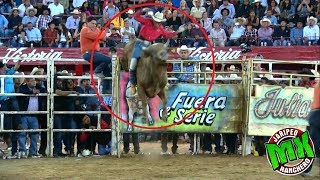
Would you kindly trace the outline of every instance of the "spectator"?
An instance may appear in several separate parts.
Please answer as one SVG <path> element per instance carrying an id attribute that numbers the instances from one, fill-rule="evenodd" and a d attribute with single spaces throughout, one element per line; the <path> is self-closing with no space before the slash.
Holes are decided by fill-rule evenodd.
<path id="1" fill-rule="evenodd" d="M 272 10 L 271 8 L 268 8 L 266 12 L 266 16 L 262 17 L 265 18 L 266 18 L 270 20 L 271 24 L 272 26 L 273 24 L 273 26 L 278 24 L 278 20 L 277 20 L 276 16 L 273 15 Z"/>
<path id="2" fill-rule="evenodd" d="M 229 30 L 230 37 L 228 43 L 227 41 L 227 46 L 239 46 L 240 44 L 240 39 L 244 33 L 245 31 L 245 26 L 244 26 L 246 23 L 246 19 L 244 18 L 239 17 L 234 20 L 234 26 L 232 26 Z"/>
<path id="3" fill-rule="evenodd" d="M 130 27 L 134 28 L 135 32 L 135 34 L 138 34 L 139 30 L 140 23 L 134 19 L 133 14 L 134 16 L 134 11 L 130 9 L 130 11 L 129 9 L 127 13 L 128 17 L 124 20 L 128 21 L 128 22 L 130 26 Z"/>
<path id="4" fill-rule="evenodd" d="M 8 22 L 8 35 L 12 34 L 12 33 L 14 30 L 15 29 L 18 27 L 16 26 L 22 22 L 22 18 L 19 15 L 19 9 L 15 8 L 14 7 L 11 11 L 10 16 L 7 18 Z"/>
<path id="5" fill-rule="evenodd" d="M 36 6 L 35 9 L 37 10 L 37 14 L 34 16 L 40 17 L 38 16 L 42 15 L 44 10 L 48 8 L 46 5 L 44 5 L 42 0 L 37 0 Z"/>
<path id="6" fill-rule="evenodd" d="M 178 11 L 176 10 L 174 10 L 172 14 L 172 17 L 170 18 L 166 21 L 166 25 L 173 29 L 174 31 L 178 30 L 178 28 L 182 25 L 182 21 L 180 17 L 178 17 Z"/>
<path id="7" fill-rule="evenodd" d="M 103 14 L 104 14 L 106 13 L 108 21 L 110 19 L 119 12 L 119 8 L 117 7 L 113 4 L 113 0 L 108 0 L 108 4 L 103 10 Z"/>
<path id="8" fill-rule="evenodd" d="M 292 0 L 283 0 L 285 1 L 281 1 L 280 8 L 280 13 L 281 11 L 280 18 L 286 19 L 289 22 L 293 22 L 293 21 L 295 14 L 295 8 L 291 1 Z"/>
<path id="9" fill-rule="evenodd" d="M 312 17 L 307 18 L 307 26 L 305 26 L 303 30 L 304 44 L 316 44 L 319 39 L 319 26 L 317 24 L 317 19 L 315 17 L 311 16 Z"/>
<path id="10" fill-rule="evenodd" d="M 303 27 L 304 21 L 300 19 L 297 22 L 297 27 L 294 27 L 294 28 L 290 30 L 290 40 L 293 45 L 297 45 L 299 46 L 303 45 L 303 29 L 304 29 Z"/>
<path id="11" fill-rule="evenodd" d="M 259 29 L 259 23 L 260 19 L 255 15 L 255 11 L 252 10 L 252 12 L 251 10 L 248 18 L 248 24 L 251 24 L 253 28 L 257 29 L 258 27 Z"/>
<path id="12" fill-rule="evenodd" d="M 43 40 L 43 46 L 46 47 L 58 47 L 58 41 L 59 43 L 58 35 L 58 31 L 56 29 L 54 22 L 50 22 L 49 24 L 49 28 L 45 30 Z"/>
<path id="13" fill-rule="evenodd" d="M 228 17 L 232 19 L 235 17 L 236 11 L 235 13 L 235 8 L 233 4 L 229 3 L 229 0 L 223 0 L 223 4 L 219 7 L 219 10 L 222 11 L 223 9 L 227 9 L 229 10 Z"/>
<path id="14" fill-rule="evenodd" d="M 96 21 L 94 17 L 89 17 L 88 20 L 87 26 L 83 27 L 80 33 L 80 43 L 81 53 L 83 54 L 83 58 L 87 61 L 90 61 L 91 53 L 94 42 L 98 37 L 100 41 L 105 41 L 106 39 L 105 32 L 101 33 L 100 34 L 100 29 L 97 29 L 96 25 Z M 100 47 L 98 44 L 95 48 L 95 51 L 93 55 L 93 59 L 94 71 L 96 75 L 101 73 L 102 72 L 104 76 L 110 76 L 111 74 L 111 70 L 109 66 L 110 63 L 111 65 L 111 58 L 102 54 L 103 53 L 99 53 Z"/>
<path id="15" fill-rule="evenodd" d="M 265 14 L 267 14 L 267 12 L 270 8 L 272 15 L 276 17 L 278 19 L 279 14 L 280 16 L 280 7 L 279 9 L 278 4 L 275 0 L 271 0 L 270 5 L 271 6 L 268 6 L 267 10 L 266 9 Z"/>
<path id="16" fill-rule="evenodd" d="M 84 13 L 86 13 L 87 17 L 90 17 L 92 14 L 92 12 L 89 6 L 89 2 L 88 1 L 84 1 L 86 2 L 83 2 L 82 6 L 80 7 L 80 11 Z"/>
<path id="17" fill-rule="evenodd" d="M 108 36 L 106 37 L 110 38 L 107 40 L 110 40 L 108 44 L 109 47 L 113 46 L 117 46 L 121 40 L 122 37 L 121 37 L 120 33 L 117 32 L 117 28 L 111 28 L 111 34 Z"/>
<path id="18" fill-rule="evenodd" d="M 26 32 L 25 31 L 22 23 L 19 23 L 16 27 L 13 32 L 13 37 L 11 41 L 11 46 L 14 47 L 25 47 L 27 38 L 26 36 Z"/>
<path id="19" fill-rule="evenodd" d="M 178 8 L 184 11 L 188 14 L 190 14 L 190 9 L 187 4 L 186 1 L 187 0 L 181 0 L 180 3 L 180 7 Z M 188 20 L 187 16 L 186 16 L 183 14 L 179 12 L 178 13 L 178 17 L 180 17 L 182 21 L 182 24 L 186 24 Z"/>
<path id="20" fill-rule="evenodd" d="M 40 101 L 39 97 L 37 96 L 28 96 L 26 97 L 22 97 L 18 98 L 20 99 L 19 103 L 21 111 L 39 111 L 43 101 Z M 26 84 L 20 86 L 20 92 L 24 94 L 34 95 L 40 93 L 44 93 L 46 92 L 45 88 L 37 86 L 36 82 L 34 78 L 26 78 Z M 22 129 L 39 129 L 38 119 L 36 114 L 26 114 L 21 116 L 21 123 Z M 28 156 L 34 158 L 39 158 L 38 151 L 38 147 L 39 133 L 37 132 L 31 132 L 30 131 L 29 136 L 31 140 L 29 152 Z M 27 133 L 25 132 L 21 132 L 19 136 L 19 141 L 21 157 L 24 158 L 28 157 L 27 156 L 26 147 L 26 141 Z"/>
<path id="21" fill-rule="evenodd" d="M 37 10 L 34 8 L 29 8 L 26 10 L 26 14 L 28 14 L 22 18 L 22 23 L 24 26 L 28 25 L 26 24 L 30 22 L 32 23 L 34 27 L 36 27 L 36 23 L 38 18 L 34 15 L 37 14 Z"/>
<path id="22" fill-rule="evenodd" d="M 27 27 L 26 31 L 27 39 L 26 46 L 29 47 L 33 46 L 36 47 L 40 47 L 41 45 L 42 36 L 40 30 L 37 28 L 32 26 L 34 25 L 30 22 L 28 24 L 27 22 Z"/>
<path id="23" fill-rule="evenodd" d="M 301 0 L 301 3 L 298 5 L 297 10 L 297 14 L 299 18 L 306 19 L 311 13 L 314 6 L 311 4 L 310 0 Z"/>
<path id="24" fill-rule="evenodd" d="M 80 20 L 80 16 L 79 18 L 80 12 L 76 9 L 74 9 L 71 13 L 72 16 L 69 16 L 66 21 L 66 27 L 71 34 L 73 35 L 76 30 L 77 28 L 78 30 Z"/>
<path id="25" fill-rule="evenodd" d="M 129 6 L 127 0 L 121 0 L 121 2 L 119 2 L 118 8 L 119 6 L 119 11 L 122 11 L 128 8 L 129 8 Z M 128 17 L 127 13 L 123 13 L 122 15 L 121 13 L 121 18 L 126 19 Z"/>
<path id="26" fill-rule="evenodd" d="M 115 28 L 120 29 L 123 27 L 124 27 L 124 20 L 120 17 L 122 16 L 119 16 L 114 19 L 112 20 L 114 21 L 111 21 L 114 25 Z"/>
<path id="27" fill-rule="evenodd" d="M 249 0 L 243 0 L 243 2 L 240 6 L 240 7 L 237 8 L 236 17 L 241 17 L 248 18 L 251 10 L 252 10 L 252 8 L 249 3 L 250 3 Z"/>
<path id="28" fill-rule="evenodd" d="M 233 22 L 233 18 L 232 20 L 228 15 L 229 15 L 229 10 L 225 8 L 226 9 L 222 9 L 221 11 L 222 17 L 218 19 L 218 21 L 222 29 L 223 28 L 227 33 L 228 31 L 228 29 L 232 26 Z"/>
<path id="29" fill-rule="evenodd" d="M 273 44 L 275 46 L 287 46 L 287 42 L 290 36 L 290 30 L 287 26 L 287 24 L 286 20 L 281 20 L 280 26 L 275 27 L 273 35 L 273 41 L 274 39 Z"/>
<path id="30" fill-rule="evenodd" d="M 28 8 L 32 8 L 34 7 L 30 4 L 30 0 L 25 0 L 23 4 L 19 5 L 18 8 L 20 11 L 19 15 L 20 17 L 24 17 L 26 14 L 27 16 L 26 11 Z"/>
<path id="31" fill-rule="evenodd" d="M 89 7 L 88 1 L 86 0 L 72 0 L 72 5 L 74 9 L 80 9 L 82 13 L 83 12 L 85 12 L 81 10 L 84 10 L 80 8 L 84 7 L 84 4 L 87 3 L 87 7 Z"/>
<path id="32" fill-rule="evenodd" d="M 211 0 L 210 3 L 209 7 L 207 9 L 209 19 L 210 18 L 214 21 L 221 17 L 220 11 L 219 9 L 218 0 Z"/>
<path id="33" fill-rule="evenodd" d="M 273 29 L 270 27 L 271 21 L 269 19 L 265 18 L 263 18 L 260 22 L 261 26 L 258 30 L 258 33 L 259 43 L 265 43 L 269 46 L 272 46 L 273 45 L 272 40 Z"/>
<path id="34" fill-rule="evenodd" d="M 64 48 L 62 47 L 68 48 L 70 47 L 73 39 L 72 38 L 71 34 L 66 27 L 65 24 L 60 24 L 58 28 L 59 30 L 59 34 L 58 32 L 59 37 L 58 48 Z"/>
<path id="35" fill-rule="evenodd" d="M 253 9 L 257 18 L 262 19 L 264 15 L 266 8 L 261 5 L 261 0 L 254 0 L 253 4 L 254 3 Z"/>
<path id="36" fill-rule="evenodd" d="M 129 42 L 129 40 L 135 37 L 135 31 L 131 26 L 130 28 L 129 23 L 128 21 L 124 21 L 124 27 L 120 29 L 120 32 L 122 36 L 122 42 L 127 43 Z"/>
<path id="37" fill-rule="evenodd" d="M 244 33 L 244 36 L 242 38 L 242 42 L 247 44 L 249 46 L 253 45 L 256 46 L 257 44 L 258 30 L 255 28 L 253 28 L 252 24 L 247 24 L 246 29 Z"/>
<path id="38" fill-rule="evenodd" d="M 80 43 L 79 45 L 80 39 L 80 35 L 81 29 L 87 25 L 86 21 L 85 23 L 80 22 L 79 27 L 75 32 L 73 36 L 73 41 L 74 39 L 73 43 L 73 47 L 79 47 Z"/>
<path id="39" fill-rule="evenodd" d="M 67 15 L 69 15 L 70 11 L 70 4 L 69 0 L 60 0 L 60 4 L 64 7 L 64 13 Z"/>
<path id="40" fill-rule="evenodd" d="M 64 7 L 60 4 L 60 0 L 54 0 L 54 3 L 49 4 L 48 7 L 49 8 L 51 13 L 50 15 L 52 18 L 56 26 L 60 24 L 62 20 L 61 19 L 64 13 Z"/>
<path id="41" fill-rule="evenodd" d="M 1 13 L 0 15 L 0 38 L 1 38 L 0 40 L 9 36 L 9 31 L 7 30 L 8 26 L 8 21 L 5 16 L 4 17 Z"/>
<path id="42" fill-rule="evenodd" d="M 300 87 L 304 87 L 308 88 L 310 87 L 314 87 L 314 85 L 316 85 L 315 77 L 302 76 L 300 82 L 299 80 L 299 85 Z M 299 74 L 305 75 L 314 76 L 313 72 L 309 69 L 307 68 L 303 68 L 301 72 Z"/>
<path id="43" fill-rule="evenodd" d="M 50 15 L 50 10 L 49 8 L 45 8 L 44 10 L 43 8 L 43 14 L 39 16 L 37 20 L 36 25 L 35 27 L 39 29 L 42 33 L 47 29 L 48 29 L 48 25 L 50 21 L 51 23 L 53 19 L 52 18 Z"/>
<path id="44" fill-rule="evenodd" d="M 16 97 L 14 96 L 0 96 L 0 111 L 20 111 L 19 104 Z M 6 130 L 17 130 L 21 129 L 21 116 L 16 114 L 17 115 L 10 115 L 8 114 L 4 116 L 3 129 Z M 3 136 L 4 140 L 8 146 L 8 148 L 12 146 L 11 150 L 11 154 L 16 157 L 18 156 L 17 151 L 18 145 L 17 143 L 18 133 L 4 133 Z M 0 61 L 0 75 L 14 75 L 17 70 L 19 69 L 21 62 L 22 61 L 18 61 L 13 68 L 9 68 L 4 64 Z M 5 78 L 4 91 L 4 93 L 14 93 L 15 91 L 14 85 L 13 78 Z"/>
<path id="45" fill-rule="evenodd" d="M 14 7 L 14 1 L 12 0 L 2 0 L 2 4 L 0 6 L 0 13 L 2 14 L 11 12 L 12 7 Z"/>
<path id="46" fill-rule="evenodd" d="M 194 6 L 191 8 L 190 15 L 193 16 L 194 16 L 197 11 L 200 11 L 201 13 L 201 14 L 207 11 L 206 10 L 204 7 L 202 7 L 204 3 L 204 0 L 193 0 L 192 2 Z"/>
<path id="47" fill-rule="evenodd" d="M 227 42 L 227 37 L 225 32 L 224 29 L 220 28 L 219 22 L 215 21 L 211 24 L 213 25 L 213 29 L 211 29 L 210 34 L 209 36 L 212 41 L 212 44 L 215 46 L 224 47 L 225 45 L 226 40 Z"/>
<path id="48" fill-rule="evenodd" d="M 212 21 L 209 17 L 208 19 L 208 13 L 206 12 L 205 11 L 202 15 L 202 19 L 200 21 L 200 25 L 204 28 L 207 33 L 208 34 L 209 34 L 212 28 Z"/>

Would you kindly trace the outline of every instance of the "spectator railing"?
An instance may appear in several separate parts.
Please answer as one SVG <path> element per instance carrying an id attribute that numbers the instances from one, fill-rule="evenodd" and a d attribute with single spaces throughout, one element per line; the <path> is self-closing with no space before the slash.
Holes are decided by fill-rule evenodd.
<path id="1" fill-rule="evenodd" d="M 101 121 L 101 114 L 111 114 L 107 111 L 54 111 L 54 97 L 58 96 L 54 91 L 53 87 L 55 82 L 53 81 L 54 75 L 54 63 L 57 61 L 73 61 L 85 61 L 81 59 L 47 59 L 47 74 L 39 76 L 39 75 L 0 75 L 1 84 L 4 84 L 4 78 L 47 78 L 47 93 L 37 94 L 36 96 L 47 96 L 47 111 L 1 111 L 0 133 L 7 132 L 47 132 L 47 151 L 49 156 L 53 156 L 53 132 L 112 132 L 112 154 L 119 156 L 119 152 L 118 143 L 120 141 L 117 126 L 118 124 L 114 118 L 112 118 L 112 128 L 108 129 L 101 129 L 100 123 Z M 5 130 L 3 125 L 4 115 L 8 115 L 11 114 L 47 114 L 47 127 L 42 129 L 10 130 Z M 98 120 L 97 127 L 94 129 L 53 129 L 54 116 L 58 114 L 62 115 L 65 114 L 93 114 L 97 115 Z M 59 79 L 91 79 L 91 76 L 58 76 Z M 4 86 L 1 86 L 1 95 L 6 96 L 35 96 L 33 95 L 29 95 L 18 93 L 4 93 Z M 99 93 L 101 97 L 108 96 L 113 96 L 112 99 L 113 100 L 112 105 L 117 104 L 118 92 L 114 92 L 111 94 L 101 94 Z M 115 65 L 116 57 L 113 57 L 113 77 L 120 77 L 115 74 L 120 72 L 115 69 L 120 67 Z M 90 97 L 94 97 L 98 95 L 94 94 L 72 94 L 67 96 Z M 103 79 L 112 80 L 113 87 L 118 87 L 116 79 L 117 78 L 107 77 Z M 98 91 L 101 83 L 101 79 L 96 77 L 93 78 L 97 80 L 96 82 Z M 15 58 L 10 58 L 10 60 L 21 60 L 17 58 Z M 43 59 L 38 59 L 32 58 L 32 60 L 41 60 Z M 3 56 L 2 59 L 6 59 Z M 29 58 L 25 58 L 26 60 Z"/>

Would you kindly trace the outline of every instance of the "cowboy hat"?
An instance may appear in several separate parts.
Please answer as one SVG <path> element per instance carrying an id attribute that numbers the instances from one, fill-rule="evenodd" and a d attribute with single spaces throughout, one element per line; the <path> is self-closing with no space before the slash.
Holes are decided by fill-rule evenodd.
<path id="1" fill-rule="evenodd" d="M 41 76 L 42 74 L 43 76 L 44 70 L 43 68 L 34 67 L 30 74 L 31 75 L 33 75 L 37 73 L 38 72 L 40 72 Z"/>
<path id="2" fill-rule="evenodd" d="M 67 70 L 63 70 L 59 72 L 57 72 L 57 74 L 67 76 L 71 75 L 72 74 L 67 71 Z"/>
<path id="3" fill-rule="evenodd" d="M 192 12 L 192 17 L 194 17 L 196 19 L 201 19 L 202 17 L 203 12 L 199 10 L 196 10 Z"/>
<path id="4" fill-rule="evenodd" d="M 273 75 L 271 74 L 265 74 L 263 77 L 268 79 L 269 80 L 273 79 Z"/>
<path id="5" fill-rule="evenodd" d="M 78 15 L 81 14 L 78 9 L 74 9 L 70 14 L 74 14 Z"/>
<path id="6" fill-rule="evenodd" d="M 188 54 L 190 54 L 194 48 L 189 48 L 185 45 L 183 45 L 179 48 L 177 48 L 177 52 L 180 56 L 181 55 L 181 51 L 188 51 Z"/>
<path id="7" fill-rule="evenodd" d="M 269 24 L 270 25 L 271 25 L 271 21 L 267 18 L 262 18 L 264 19 L 260 20 L 260 24 L 262 24 L 262 22 L 268 22 Z"/>
<path id="8" fill-rule="evenodd" d="M 309 25 L 309 21 L 312 20 L 316 23 L 313 24 L 317 24 L 317 18 L 316 18 L 312 16 L 311 16 L 307 18 L 307 22 Z"/>
<path id="9" fill-rule="evenodd" d="M 261 3 L 261 0 L 255 0 L 251 3 Z"/>
<path id="10" fill-rule="evenodd" d="M 126 12 L 128 14 L 134 14 L 134 11 L 131 9 Z"/>
<path id="11" fill-rule="evenodd" d="M 26 11 L 26 13 L 29 17 L 29 12 L 32 11 L 34 11 L 34 14 L 37 14 L 37 9 L 33 8 L 34 7 L 29 7 Z"/>
<path id="12" fill-rule="evenodd" d="M 21 12 L 20 9 L 16 8 L 12 8 L 10 12 L 11 16 L 13 12 L 14 11 L 18 11 L 19 14 Z"/>
<path id="13" fill-rule="evenodd" d="M 199 1 L 200 1 L 200 7 L 202 7 L 204 3 L 204 1 L 202 0 L 193 0 L 193 2 L 192 2 L 194 7 L 196 7 L 196 2 Z"/>
<path id="14" fill-rule="evenodd" d="M 247 21 L 246 18 L 242 17 L 237 17 L 239 18 L 235 18 L 234 21 L 235 25 L 237 23 L 239 23 L 239 21 L 242 21 L 241 25 L 245 25 Z"/>
<path id="15" fill-rule="evenodd" d="M 163 13 L 157 12 L 152 16 L 152 19 L 157 22 L 164 22 L 167 20 L 163 18 L 165 17 L 164 16 Z"/>
<path id="16" fill-rule="evenodd" d="M 232 65 L 229 67 L 230 71 L 236 71 L 236 69 L 234 65 Z"/>

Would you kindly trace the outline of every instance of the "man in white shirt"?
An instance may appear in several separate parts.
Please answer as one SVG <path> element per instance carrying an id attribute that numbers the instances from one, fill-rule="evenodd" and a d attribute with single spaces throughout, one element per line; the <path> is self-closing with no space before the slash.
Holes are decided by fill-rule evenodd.
<path id="1" fill-rule="evenodd" d="M 19 14 L 20 17 L 24 17 L 26 14 L 27 16 L 26 11 L 28 8 L 33 8 L 33 7 L 30 2 L 30 0 L 25 0 L 25 2 L 18 7 L 20 13 Z"/>
<path id="2" fill-rule="evenodd" d="M 225 8 L 229 10 L 229 13 L 228 18 L 229 16 L 232 20 L 234 18 L 236 11 L 235 13 L 235 8 L 233 4 L 229 3 L 229 0 L 223 0 L 223 4 L 219 7 L 220 13 L 221 11 L 221 10 Z"/>
<path id="3" fill-rule="evenodd" d="M 240 44 L 240 39 L 242 35 L 243 35 L 245 31 L 245 27 L 243 25 L 245 24 L 246 20 L 247 19 L 243 18 L 240 17 L 234 20 L 234 26 L 229 29 L 229 31 L 230 37 L 228 43 L 227 41 L 227 46 L 239 46 Z"/>
<path id="4" fill-rule="evenodd" d="M 73 3 L 72 4 L 75 9 L 80 9 L 80 8 L 83 4 L 83 3 L 87 1 L 88 0 L 73 0 Z"/>
<path id="5" fill-rule="evenodd" d="M 61 23 L 63 14 L 64 14 L 64 7 L 60 4 L 60 0 L 54 0 L 54 3 L 52 3 L 47 7 L 49 8 L 51 13 L 50 15 L 53 19 L 53 22 L 54 20 L 56 26 L 57 26 Z"/>
<path id="6" fill-rule="evenodd" d="M 135 32 L 135 34 L 138 34 L 139 30 L 140 23 L 139 22 L 135 20 L 133 16 L 134 16 L 134 11 L 130 9 L 130 11 L 129 9 L 127 13 L 128 17 L 124 20 L 127 21 L 128 21 L 130 27 L 134 28 Z"/>
<path id="7" fill-rule="evenodd" d="M 316 18 L 312 16 L 308 18 L 307 19 L 307 26 L 304 27 L 303 32 L 304 44 L 306 45 L 310 44 L 308 45 L 316 44 L 319 39 L 320 39 L 319 34 L 319 26 L 317 24 L 317 18 Z"/>
<path id="8" fill-rule="evenodd" d="M 27 25 L 26 33 L 27 39 L 27 47 L 30 47 L 32 43 L 34 47 L 40 47 L 41 45 L 42 36 L 40 30 L 37 28 L 33 27 L 33 25 L 30 21 Z"/>
<path id="9" fill-rule="evenodd" d="M 73 36 L 73 34 L 76 30 L 77 28 L 78 30 L 80 20 L 80 16 L 79 18 L 80 12 L 76 9 L 74 9 L 72 13 L 71 11 L 71 16 L 68 17 L 66 21 L 66 28 L 70 31 Z"/>
<path id="10" fill-rule="evenodd" d="M 121 28 L 120 31 L 122 38 L 122 42 L 127 43 L 128 43 L 131 37 L 132 39 L 135 35 L 135 30 L 131 27 L 130 26 L 128 21 L 126 21 L 128 20 L 124 21 L 124 27 Z"/>

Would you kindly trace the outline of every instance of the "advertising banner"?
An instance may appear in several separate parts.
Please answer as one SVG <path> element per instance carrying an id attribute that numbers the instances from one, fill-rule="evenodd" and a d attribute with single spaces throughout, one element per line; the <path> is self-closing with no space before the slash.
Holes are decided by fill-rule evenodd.
<path id="1" fill-rule="evenodd" d="M 249 134 L 268 134 L 270 135 L 279 129 L 283 127 L 302 127 L 304 128 L 308 125 L 307 118 L 311 108 L 313 96 L 313 88 L 295 87 L 289 87 L 283 88 L 279 86 L 255 86 L 255 96 L 251 96 L 249 115 Z"/>
<path id="2" fill-rule="evenodd" d="M 180 121 L 185 117 L 196 109 L 200 105 L 204 98 L 209 87 L 209 85 L 183 84 L 174 84 L 170 85 L 167 91 L 167 97 L 168 101 L 167 106 L 168 117 L 167 122 L 163 121 L 161 115 L 163 110 L 162 103 L 159 97 L 157 96 L 148 100 L 148 117 L 149 121 L 143 122 L 141 117 L 142 111 L 141 103 L 137 97 L 130 96 L 129 88 L 127 88 L 128 80 L 128 72 L 122 72 L 120 76 L 120 114 L 121 118 L 138 125 L 145 126 L 156 126 L 156 127 L 168 125 Z M 162 129 L 159 131 L 180 132 L 217 132 L 226 133 L 241 132 L 243 99 L 242 101 L 243 94 L 241 85 L 213 85 L 208 97 L 196 113 L 188 118 L 184 122 L 166 129 Z M 147 131 L 146 129 L 136 128 L 130 126 L 124 123 L 121 123 L 121 132 L 138 132 Z"/>

